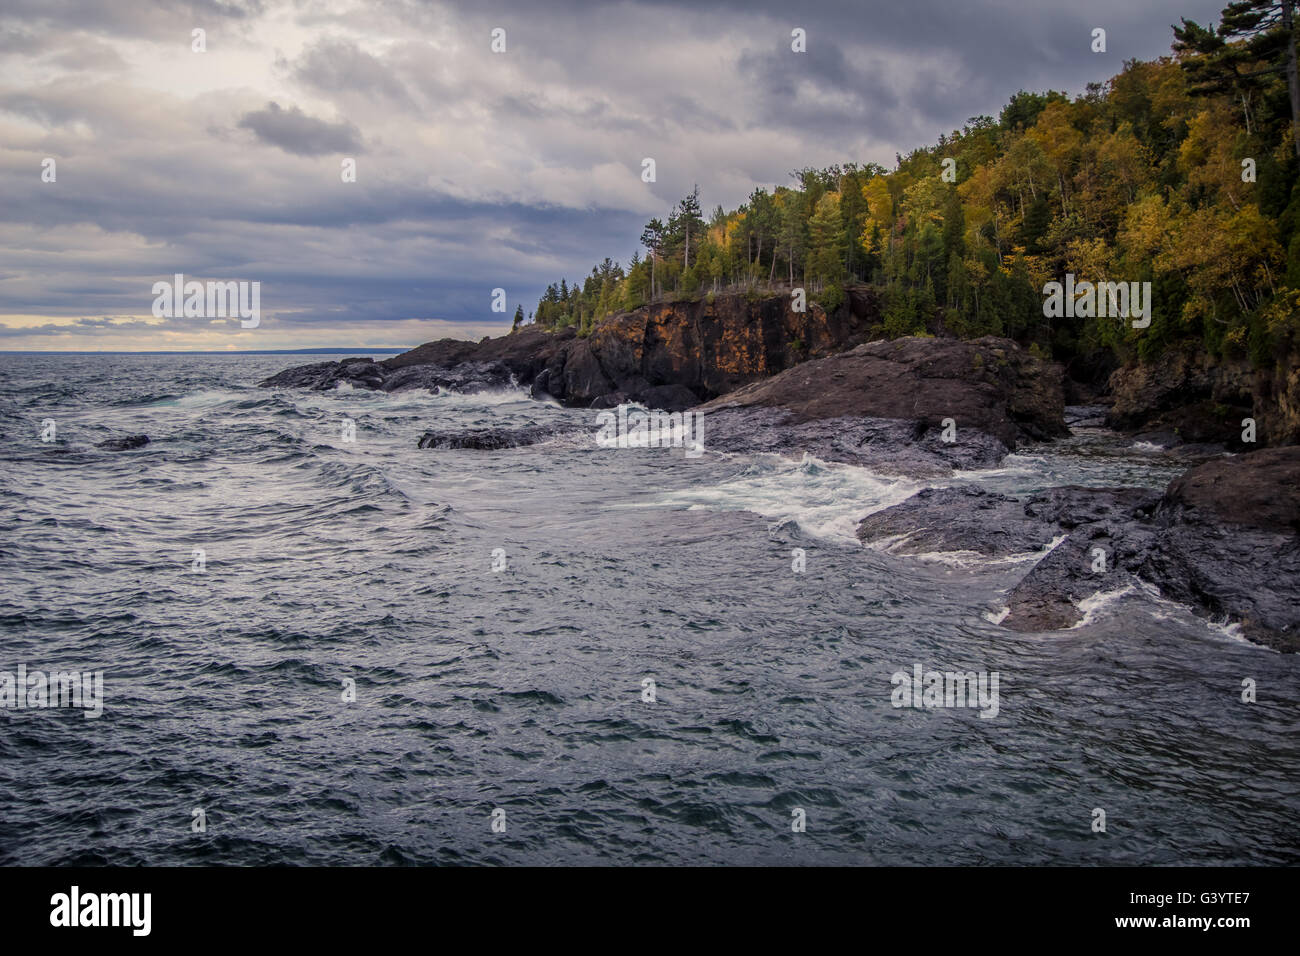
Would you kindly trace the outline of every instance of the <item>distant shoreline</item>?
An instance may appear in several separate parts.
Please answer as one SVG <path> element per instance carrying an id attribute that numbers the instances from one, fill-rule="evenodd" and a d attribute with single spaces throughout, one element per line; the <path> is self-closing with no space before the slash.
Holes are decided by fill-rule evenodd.
<path id="1" fill-rule="evenodd" d="M 348 348 L 321 348 L 242 350 L 34 350 L 0 350 L 0 355 L 204 355 L 251 355 L 318 354 L 355 355 L 378 354 L 400 354 L 410 350 L 410 347 L 364 347 Z"/>

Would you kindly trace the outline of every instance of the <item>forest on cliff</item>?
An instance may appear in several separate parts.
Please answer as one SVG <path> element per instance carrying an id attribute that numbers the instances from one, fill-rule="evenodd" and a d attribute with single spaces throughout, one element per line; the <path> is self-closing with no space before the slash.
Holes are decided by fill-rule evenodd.
<path id="1" fill-rule="evenodd" d="M 800 287 L 827 310 L 840 306 L 846 283 L 868 282 L 880 290 L 883 334 L 1003 335 L 1083 371 L 1090 366 L 1149 359 L 1168 349 L 1189 347 L 1264 365 L 1291 353 L 1300 339 L 1300 92 L 1296 77 L 1296 0 L 1241 0 L 1225 7 L 1219 25 L 1204 26 L 1185 19 L 1175 28 L 1171 54 L 1151 62 L 1127 61 L 1119 74 L 1072 99 L 1061 92 L 1018 92 L 997 116 L 977 116 L 933 145 L 898 157 L 893 171 L 872 163 L 794 170 L 791 185 L 755 189 L 740 208 L 702 213 L 698 187 L 662 219 L 650 220 L 627 267 L 606 257 L 581 283 L 562 280 L 546 290 L 532 319 L 545 328 L 575 327 L 583 335 L 605 316 L 656 301 L 692 299 L 722 292 L 768 293 Z M 1114 317 L 1044 317 L 1044 285 L 1070 274 L 1091 282 L 1151 282 L 1152 324 L 1139 330 Z"/>

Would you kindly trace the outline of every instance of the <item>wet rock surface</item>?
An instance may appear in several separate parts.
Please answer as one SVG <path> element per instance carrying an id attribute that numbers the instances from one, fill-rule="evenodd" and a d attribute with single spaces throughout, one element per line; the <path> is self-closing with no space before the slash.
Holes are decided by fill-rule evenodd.
<path id="1" fill-rule="evenodd" d="M 1064 423 L 1070 428 L 1101 428 L 1106 426 L 1108 408 L 1098 405 L 1080 406 L 1066 405 L 1063 410 Z"/>
<path id="2" fill-rule="evenodd" d="M 688 302 L 658 303 L 606 318 L 585 338 L 570 328 L 551 332 L 526 326 L 510 334 L 474 342 L 444 338 L 383 361 L 355 358 L 291 368 L 261 382 L 264 387 L 333 388 L 344 382 L 354 387 L 390 390 L 437 387 L 464 390 L 518 385 L 530 388 L 534 398 L 550 398 L 568 406 L 608 408 L 630 400 L 668 411 L 682 410 L 813 358 L 827 355 L 862 342 L 880 317 L 876 293 L 868 287 L 850 287 L 845 304 L 829 313 L 814 302 L 801 314 L 791 311 L 789 296 L 729 294 Z"/>
<path id="3" fill-rule="evenodd" d="M 860 464 L 885 473 L 925 476 L 995 465 L 1022 440 L 1049 438 L 1069 434 L 1064 419 L 1060 367 L 1042 362 L 1006 339 L 946 340 L 917 337 L 868 343 L 842 353 L 806 363 L 707 403 L 699 411 L 707 416 L 709 446 L 726 450 L 795 452 L 802 450 L 829 460 Z"/>
<path id="4" fill-rule="evenodd" d="M 311 364 L 282 372 L 260 383 L 265 387 L 334 388 L 340 385 L 393 391 L 415 388 L 469 391 L 524 385 L 534 398 L 599 409 L 631 402 L 670 412 L 690 409 L 711 398 L 699 411 L 709 416 L 707 446 L 738 452 L 810 453 L 827 460 L 866 465 L 888 474 L 947 475 L 955 469 L 993 466 L 1022 440 L 1066 435 L 1061 368 L 1041 361 L 1007 339 L 956 340 L 919 337 L 858 343 L 875 314 L 875 299 L 859 288 L 844 306 L 829 315 L 814 304 L 807 313 L 790 313 L 786 297 L 723 296 L 712 302 L 660 304 L 609 318 L 584 339 L 568 329 L 553 333 L 527 327 L 510 335 L 473 342 L 443 339 L 379 363 L 365 358 Z"/>
<path id="5" fill-rule="evenodd" d="M 844 416 L 800 422 L 788 409 L 764 408 L 722 408 L 703 415 L 704 444 L 707 450 L 732 453 L 774 453 L 789 456 L 808 454 L 820 459 L 868 467 L 880 474 L 921 478 L 949 476 L 954 469 L 968 469 L 994 466 L 1010 451 L 999 439 L 976 430 L 958 431 L 956 442 L 945 442 L 942 428 L 922 421 Z"/>
<path id="6" fill-rule="evenodd" d="M 913 337 L 872 342 L 824 359 L 810 361 L 709 403 L 703 411 L 776 406 L 789 410 L 791 423 L 850 416 L 920 422 L 938 429 L 950 418 L 959 436 L 962 429 L 976 429 L 994 437 L 1013 450 L 1018 439 L 1044 439 L 1066 435 L 1060 367 L 1039 360 L 1009 340 L 994 338 L 963 340 Z"/>
<path id="7" fill-rule="evenodd" d="M 443 368 L 435 366 L 408 366 L 387 372 L 380 387 L 384 391 L 395 392 L 416 388 L 426 389 L 433 392 L 451 391 L 466 394 L 510 388 L 517 384 L 510 368 L 499 362 L 468 362 L 451 368 Z"/>
<path id="8" fill-rule="evenodd" d="M 392 392 L 414 389 L 434 391 L 451 390 L 467 394 L 513 386 L 515 381 L 510 369 L 501 362 L 467 362 L 451 367 L 428 365 L 403 366 L 393 369 L 382 363 L 365 358 L 311 364 L 286 370 L 261 382 L 261 387 L 290 387 L 325 391 L 345 384 L 351 387 Z"/>
<path id="9" fill-rule="evenodd" d="M 149 437 L 145 435 L 135 435 L 111 439 L 97 443 L 96 447 L 105 450 L 118 451 L 130 450 L 142 447 L 150 443 Z"/>
<path id="10" fill-rule="evenodd" d="M 1163 494 L 1132 488 L 1059 487 L 1019 500 L 973 488 L 931 489 L 862 520 L 857 533 L 863 542 L 888 543 L 895 553 L 971 551 L 990 556 L 1031 552 L 1065 536 L 1009 593 L 1003 626 L 1036 632 L 1072 626 L 1084 618 L 1079 603 L 1100 592 L 1131 586 L 1153 586 L 1163 597 L 1188 605 L 1204 616 L 1240 624 L 1242 634 L 1254 641 L 1290 653 L 1300 649 L 1300 448 L 1287 447 L 1216 459 L 1197 466 L 1171 482 Z"/>
<path id="11" fill-rule="evenodd" d="M 486 427 L 484 428 L 441 432 L 428 430 L 417 442 L 420 449 L 452 449 L 497 450 L 533 445 L 555 437 L 557 433 L 553 428 L 539 427 L 512 429 Z"/>

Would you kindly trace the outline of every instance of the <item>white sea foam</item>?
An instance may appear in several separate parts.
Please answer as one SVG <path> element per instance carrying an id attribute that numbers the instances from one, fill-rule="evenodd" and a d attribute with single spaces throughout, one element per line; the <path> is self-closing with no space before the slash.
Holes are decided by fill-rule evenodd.
<path id="1" fill-rule="evenodd" d="M 206 408 L 248 399 L 251 395 L 247 392 L 227 389 L 202 389 L 182 395 L 174 399 L 165 399 L 160 401 L 149 403 L 149 407 Z"/>
<path id="2" fill-rule="evenodd" d="M 444 389 L 430 396 L 426 390 L 418 390 L 420 394 L 425 395 L 441 403 L 459 407 L 495 407 L 517 403 L 538 404 L 536 400 L 532 399 L 527 389 L 516 387 L 499 388 L 470 393 L 464 393 Z M 540 403 L 558 405 L 555 400 Z M 409 392 L 392 393 L 396 395 L 410 394 Z"/>
<path id="3" fill-rule="evenodd" d="M 1098 620 L 1127 596 L 1136 592 L 1136 588 L 1131 583 L 1122 587 L 1108 591 L 1099 591 L 1088 597 L 1075 602 L 1076 607 L 1082 612 L 1083 616 L 1081 620 L 1067 629 L 1072 630 L 1086 627 Z"/>
<path id="4" fill-rule="evenodd" d="M 1009 606 L 1003 606 L 995 610 L 991 609 L 983 613 L 982 616 L 985 620 L 995 625 L 1001 625 L 1005 618 L 1010 614 L 1011 610 Z"/>
<path id="5" fill-rule="evenodd" d="M 667 493 L 659 500 L 660 504 L 687 504 L 691 509 L 747 510 L 765 517 L 775 526 L 792 521 L 812 537 L 848 544 L 857 544 L 856 526 L 864 516 L 899 503 L 927 486 L 923 481 L 880 476 L 862 467 L 822 461 L 808 454 L 800 462 L 777 455 L 760 455 L 735 475 L 709 487 L 695 487 Z"/>
<path id="6" fill-rule="evenodd" d="M 934 552 L 910 552 L 902 550 L 902 546 L 912 537 L 913 531 L 872 542 L 866 545 L 874 550 L 897 555 L 911 559 L 963 568 L 994 567 L 1020 564 L 1030 562 L 1037 564 L 1057 547 L 1069 536 L 1063 533 L 1038 550 L 999 556 L 991 556 L 972 550 L 961 550 Z"/>

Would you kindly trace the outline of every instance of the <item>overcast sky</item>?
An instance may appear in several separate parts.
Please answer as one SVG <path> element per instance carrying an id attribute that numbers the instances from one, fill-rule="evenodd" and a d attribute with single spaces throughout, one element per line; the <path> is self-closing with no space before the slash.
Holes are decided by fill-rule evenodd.
<path id="1" fill-rule="evenodd" d="M 444 4 L 411 0 L 4 0 L 0 7 L 0 349 L 143 349 L 410 346 L 448 335 L 474 338 L 504 329 L 518 302 L 530 313 L 547 282 L 580 279 L 604 255 L 627 261 L 644 225 L 698 182 L 705 210 L 741 203 L 754 186 L 787 183 L 790 169 L 848 161 L 894 164 L 894 154 L 929 144 L 973 115 L 996 114 L 1016 90 L 1064 89 L 1072 94 L 1121 70 L 1124 59 L 1166 55 L 1178 17 L 1214 22 L 1225 0 L 923 0 L 785 3 L 757 0 L 598 4 L 544 0 Z M 263 316 L 259 328 L 242 330 L 237 319 L 153 318 L 152 284 L 179 272 L 200 280 L 259 281 Z M 791 52 L 791 29 L 807 30 L 807 54 Z M 1107 53 L 1090 52 L 1095 27 L 1107 29 Z M 508 314 L 490 311 L 495 287 L 507 292 Z M 656 159 L 657 183 L 641 182 L 644 157 Z M 492 30 L 505 30 L 506 52 L 491 52 Z M 342 162 L 356 160 L 356 182 L 342 182 Z M 55 159 L 56 182 L 41 181 L 44 159 Z M 192 51 L 194 29 L 206 31 L 206 53 Z"/>

